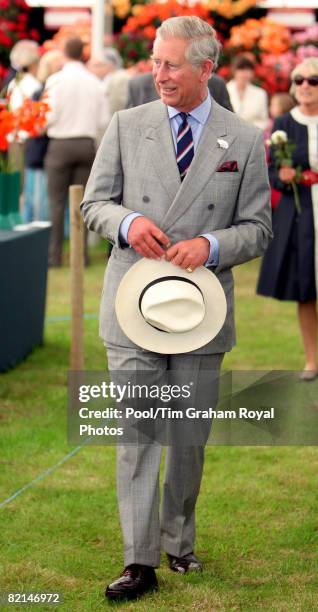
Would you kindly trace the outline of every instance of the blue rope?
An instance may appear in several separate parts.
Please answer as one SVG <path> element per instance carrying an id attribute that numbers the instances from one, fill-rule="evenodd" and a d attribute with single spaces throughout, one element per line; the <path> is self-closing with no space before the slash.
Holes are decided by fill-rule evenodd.
<path id="1" fill-rule="evenodd" d="M 11 502 L 15 499 L 22 493 L 49 475 L 62 465 L 69 459 L 82 449 L 86 444 L 90 442 L 92 438 L 88 437 L 80 446 L 78 446 L 65 456 L 61 459 L 53 466 L 44 471 L 31 481 L 23 486 L 14 493 L 9 497 L 0 503 L 0 509 Z"/>

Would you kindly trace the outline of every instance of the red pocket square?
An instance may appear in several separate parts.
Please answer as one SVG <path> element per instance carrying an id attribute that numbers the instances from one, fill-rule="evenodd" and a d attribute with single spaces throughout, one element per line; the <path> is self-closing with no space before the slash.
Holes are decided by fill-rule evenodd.
<path id="1" fill-rule="evenodd" d="M 221 165 L 217 170 L 217 172 L 238 172 L 238 166 L 237 161 L 233 160 L 231 161 L 226 161 L 223 163 Z"/>

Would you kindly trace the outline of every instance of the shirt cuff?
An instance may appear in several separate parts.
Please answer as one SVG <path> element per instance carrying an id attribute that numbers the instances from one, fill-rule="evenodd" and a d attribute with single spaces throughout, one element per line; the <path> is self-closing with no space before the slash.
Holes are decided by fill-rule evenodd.
<path id="1" fill-rule="evenodd" d="M 210 251 L 209 256 L 207 260 L 204 265 L 207 267 L 210 266 L 218 266 L 219 262 L 219 244 L 218 240 L 212 235 L 210 234 L 201 234 L 200 236 L 205 238 L 209 241 L 210 245 Z"/>
<path id="2" fill-rule="evenodd" d="M 122 246 L 127 246 L 129 245 L 128 240 L 128 232 L 131 224 L 134 219 L 140 216 L 144 216 L 140 213 L 136 212 L 132 212 L 127 215 L 123 220 L 120 225 L 119 230 L 119 240 Z"/>

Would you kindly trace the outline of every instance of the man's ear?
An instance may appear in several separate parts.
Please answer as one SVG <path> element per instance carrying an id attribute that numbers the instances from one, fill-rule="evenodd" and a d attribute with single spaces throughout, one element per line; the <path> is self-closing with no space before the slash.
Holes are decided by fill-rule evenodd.
<path id="1" fill-rule="evenodd" d="M 211 59 L 207 59 L 203 61 L 201 67 L 202 72 L 201 75 L 201 82 L 207 81 L 210 77 L 212 73 L 213 69 L 214 63 Z"/>

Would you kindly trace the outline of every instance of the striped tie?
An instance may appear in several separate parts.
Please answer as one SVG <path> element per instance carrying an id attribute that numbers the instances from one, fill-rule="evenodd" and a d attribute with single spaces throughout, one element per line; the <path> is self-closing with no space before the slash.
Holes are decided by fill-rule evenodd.
<path id="1" fill-rule="evenodd" d="M 187 114 L 182 112 L 179 114 L 182 120 L 182 122 L 179 127 L 177 137 L 177 164 L 179 169 L 181 180 L 183 180 L 188 170 L 194 155 L 194 151 L 192 131 L 190 126 L 187 120 Z"/>

